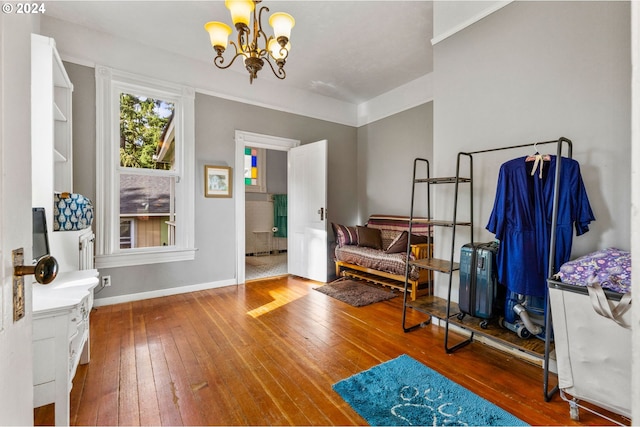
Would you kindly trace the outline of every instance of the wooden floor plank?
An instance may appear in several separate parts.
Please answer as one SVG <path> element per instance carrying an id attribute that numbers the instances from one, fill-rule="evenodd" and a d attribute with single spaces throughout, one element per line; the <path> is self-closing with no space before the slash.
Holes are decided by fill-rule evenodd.
<path id="1" fill-rule="evenodd" d="M 131 425 L 135 426 L 140 424 L 139 399 L 137 377 L 136 350 L 136 345 L 134 337 L 134 318 L 133 307 L 131 307 L 122 318 L 123 322 L 121 326 L 120 361 L 118 407 L 118 423 L 122 425 Z"/>
<path id="2" fill-rule="evenodd" d="M 233 320 L 235 311 L 233 307 L 235 296 L 235 287 L 224 291 L 215 299 L 226 302 L 222 304 L 215 303 L 211 304 L 212 300 L 204 293 L 197 293 L 195 298 L 200 310 L 200 319 L 207 319 L 206 328 L 206 336 L 201 329 L 200 334 L 205 336 L 213 350 L 209 355 L 215 362 L 215 369 L 210 371 L 210 380 L 216 387 L 219 392 L 220 400 L 231 416 L 241 419 L 240 424 L 246 424 L 248 420 L 263 416 L 268 417 L 273 416 L 268 412 L 263 412 L 261 408 L 264 399 L 247 367 L 239 355 L 246 351 L 247 345 L 235 337 L 234 326 L 226 322 L 229 317 Z M 234 296 L 230 304 L 224 294 L 230 291 Z M 231 419 L 228 424 L 234 424 Z"/>
<path id="3" fill-rule="evenodd" d="M 262 378 L 265 374 L 261 367 L 256 365 L 250 353 L 252 349 L 258 345 L 246 324 L 249 320 L 244 314 L 247 310 L 247 306 L 234 296 L 231 298 L 227 295 L 223 295 L 222 304 L 213 303 L 210 307 L 217 314 L 214 321 L 223 333 L 226 342 L 230 344 L 228 348 L 232 363 L 231 373 L 239 376 L 245 386 L 240 391 L 247 401 L 241 402 L 244 404 L 253 402 L 258 406 L 254 408 L 250 403 L 249 408 L 242 408 L 263 419 L 263 423 L 268 425 L 283 424 L 282 408 L 275 404 L 272 397 L 272 391 L 267 388 Z M 237 315 L 225 311 L 229 308 L 233 308 L 243 314 Z M 234 393 L 238 390 L 232 390 Z"/>
<path id="4" fill-rule="evenodd" d="M 169 307 L 168 300 L 165 304 L 155 307 L 147 325 L 147 343 L 148 345 L 159 410 L 160 425 L 183 425 L 181 413 L 177 404 L 177 398 L 175 395 L 175 386 L 172 380 L 162 341 L 163 336 L 167 333 L 166 339 L 170 338 L 170 329 L 166 330 L 165 321 Z"/>
<path id="5" fill-rule="evenodd" d="M 228 391 L 238 387 L 235 383 L 229 386 L 224 379 L 225 367 L 224 353 L 219 344 L 209 333 L 210 329 L 201 319 L 207 317 L 202 306 L 195 299 L 190 303 L 189 318 L 192 332 L 185 335 L 193 354 L 194 360 L 198 365 L 202 376 L 193 380 L 199 382 L 194 384 L 195 392 L 199 394 L 199 398 L 206 408 L 203 412 L 207 425 L 245 425 L 246 420 L 236 404 L 236 399 Z"/>
<path id="6" fill-rule="evenodd" d="M 130 304 L 123 304 L 114 308 L 112 312 L 113 316 L 104 319 L 110 323 L 107 326 L 107 333 L 102 347 L 97 352 L 104 351 L 105 355 L 104 362 L 100 365 L 96 364 L 89 367 L 89 371 L 95 365 L 100 372 L 100 378 L 96 383 L 99 388 L 96 405 L 97 409 L 97 417 L 95 421 L 96 425 L 119 425 L 118 411 L 120 395 L 120 374 L 121 342 L 123 338 L 121 331 L 126 332 L 125 323 L 125 319 L 130 308 Z"/>
<path id="7" fill-rule="evenodd" d="M 533 425 L 611 425 L 605 420 L 582 410 L 579 423 L 570 419 L 568 405 L 556 395 L 547 403 L 542 396 L 542 369 L 537 366 L 479 343 L 473 343 L 452 354 L 445 354 L 443 328 L 431 324 L 406 334 L 401 326 L 402 296 L 365 307 L 353 307 L 312 289 L 322 284 L 293 277 L 283 278 L 97 308 L 91 313 L 92 362 L 78 369 L 72 390 L 71 421 L 73 425 L 360 425 L 367 424 L 331 387 L 336 382 L 402 354 L 407 354 Z M 35 425 L 52 424 L 53 415 L 52 404 L 34 411 Z M 426 320 L 424 313 L 408 310 L 407 326 Z"/>
<path id="8" fill-rule="evenodd" d="M 135 312 L 134 316 L 135 322 L 134 334 L 136 374 L 139 418 L 139 424 L 144 426 L 149 425 L 160 425 L 161 421 L 156 389 L 153 374 L 151 356 L 147 336 L 148 333 L 147 328 L 146 313 L 152 313 L 154 308 L 150 305 L 145 306 L 143 303 L 140 310 Z"/>

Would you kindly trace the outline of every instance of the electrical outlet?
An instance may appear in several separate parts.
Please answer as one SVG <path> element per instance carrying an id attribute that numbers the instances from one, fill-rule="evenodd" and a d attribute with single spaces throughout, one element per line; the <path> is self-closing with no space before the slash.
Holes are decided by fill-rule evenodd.
<path id="1" fill-rule="evenodd" d="M 111 279 L 109 275 L 105 276 L 102 276 L 102 286 L 105 287 L 111 286 Z"/>

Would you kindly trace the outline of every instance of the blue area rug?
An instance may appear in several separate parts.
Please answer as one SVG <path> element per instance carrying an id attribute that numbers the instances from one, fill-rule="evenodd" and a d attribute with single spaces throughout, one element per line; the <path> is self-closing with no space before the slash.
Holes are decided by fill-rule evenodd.
<path id="1" fill-rule="evenodd" d="M 333 388 L 348 403 L 371 425 L 380 426 L 408 426 L 412 425 L 435 426 L 527 426 L 524 422 L 507 412 L 406 355 L 402 355 L 397 358 L 373 367 L 335 384 Z"/>

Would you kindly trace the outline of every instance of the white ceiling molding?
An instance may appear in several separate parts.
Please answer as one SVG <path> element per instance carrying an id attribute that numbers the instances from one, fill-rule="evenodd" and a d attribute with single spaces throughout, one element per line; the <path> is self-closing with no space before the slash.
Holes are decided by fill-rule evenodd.
<path id="1" fill-rule="evenodd" d="M 393 90 L 358 105 L 358 127 L 362 126 L 417 106 L 433 100 L 433 73 L 429 73 Z"/>
<path id="2" fill-rule="evenodd" d="M 484 18 L 513 2 L 515 0 L 502 0 L 498 1 L 434 1 L 434 37 L 431 41 L 432 45 L 436 44 L 474 24 Z"/>
<path id="3" fill-rule="evenodd" d="M 280 85 L 278 81 L 270 81 L 267 77 L 255 81 L 250 86 L 246 73 L 230 71 L 220 72 L 210 63 L 179 56 L 170 52 L 91 30 L 87 28 L 52 18 L 42 18 L 41 30 L 42 34 L 55 39 L 61 55 L 65 60 L 87 66 L 99 63 L 123 71 L 134 73 L 193 87 L 197 92 L 281 111 L 292 113 L 351 126 L 357 126 L 357 105 L 301 90 Z"/>
<path id="4" fill-rule="evenodd" d="M 225 99 L 355 127 L 361 126 L 433 100 L 433 80 L 431 73 L 358 105 L 288 86 L 279 85 L 279 81 L 269 79 L 268 75 L 255 81 L 251 86 L 244 70 L 220 72 L 208 61 L 199 61 L 126 39 L 117 37 L 78 25 L 50 17 L 43 17 L 41 23 L 41 33 L 55 39 L 61 56 L 65 61 L 94 68 L 96 63 L 120 70 L 193 87 L 196 92 Z"/>

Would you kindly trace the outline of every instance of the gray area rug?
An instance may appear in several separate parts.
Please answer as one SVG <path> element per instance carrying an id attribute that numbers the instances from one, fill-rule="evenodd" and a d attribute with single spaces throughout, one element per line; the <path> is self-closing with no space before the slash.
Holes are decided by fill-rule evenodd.
<path id="1" fill-rule="evenodd" d="M 339 279 L 329 284 L 313 289 L 356 307 L 364 306 L 378 302 L 388 300 L 397 296 L 397 293 L 389 291 L 374 285 L 369 285 L 363 282 L 349 279 Z"/>

